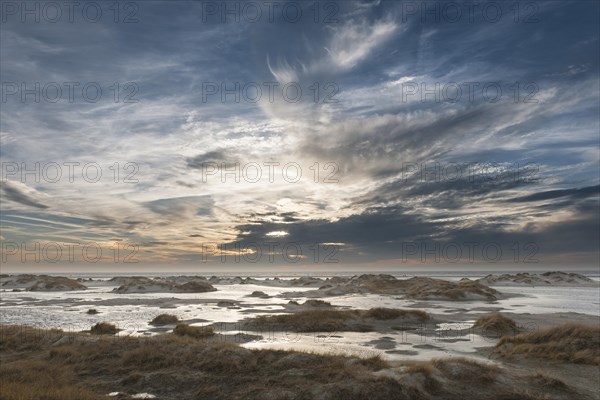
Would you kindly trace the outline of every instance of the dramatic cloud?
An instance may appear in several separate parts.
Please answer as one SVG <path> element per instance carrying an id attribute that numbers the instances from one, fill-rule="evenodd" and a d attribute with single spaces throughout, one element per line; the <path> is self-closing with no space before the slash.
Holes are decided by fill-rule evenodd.
<path id="1" fill-rule="evenodd" d="M 229 250 L 252 243 L 294 244 L 303 249 L 302 263 L 308 264 L 311 246 L 328 244 L 338 248 L 341 262 L 380 266 L 401 262 L 407 244 L 496 243 L 510 254 L 516 242 L 523 256 L 534 242 L 538 259 L 550 263 L 593 265 L 598 261 L 600 88 L 598 50 L 600 31 L 598 2 L 540 1 L 534 16 L 517 13 L 505 3 L 498 21 L 483 12 L 485 0 L 470 18 L 466 7 L 458 19 L 407 8 L 405 2 L 356 0 L 320 3 L 319 13 L 302 2 L 283 1 L 303 6 L 302 18 L 293 21 L 279 9 L 270 19 L 266 7 L 259 21 L 207 13 L 200 2 L 141 2 L 133 23 L 115 23 L 111 9 L 95 24 L 78 15 L 75 22 L 22 21 L 20 16 L 8 16 L 0 27 L 2 99 L 0 131 L 2 240 L 21 242 L 57 240 L 61 242 L 135 243 L 141 262 L 192 264 L 202 261 L 206 243 Z"/>

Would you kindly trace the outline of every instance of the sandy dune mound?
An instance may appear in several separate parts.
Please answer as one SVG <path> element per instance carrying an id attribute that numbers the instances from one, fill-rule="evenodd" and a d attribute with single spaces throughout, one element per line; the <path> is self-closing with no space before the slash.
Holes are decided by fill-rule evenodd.
<path id="1" fill-rule="evenodd" d="M 264 292 L 262 291 L 253 291 L 252 293 L 247 295 L 247 297 L 253 297 L 267 299 L 265 298 L 270 298 L 270 296 Z"/>
<path id="2" fill-rule="evenodd" d="M 281 279 L 277 277 L 262 279 L 257 279 L 250 277 L 242 278 L 238 276 L 236 277 L 222 277 L 212 276 L 207 280 L 212 284 L 218 284 L 222 285 L 235 284 L 246 284 L 275 287 L 319 287 L 328 281 L 320 278 L 315 278 L 308 276 L 304 276 L 299 278 L 289 279 Z"/>
<path id="3" fill-rule="evenodd" d="M 476 330 L 478 332 L 487 337 L 491 337 L 503 335 L 515 335 L 519 330 L 517 324 L 511 319 L 498 313 L 483 315 L 476 320 L 473 326 Z"/>
<path id="4" fill-rule="evenodd" d="M 244 321 L 244 327 L 250 329 L 254 327 L 258 329 L 281 330 L 288 330 L 295 333 L 300 332 L 322 332 L 351 331 L 358 332 L 381 331 L 390 331 L 392 326 L 400 326 L 408 324 L 420 325 L 429 320 L 430 316 L 423 311 L 386 308 L 374 308 L 367 310 L 341 310 L 322 308 L 324 309 L 303 310 L 288 314 L 261 316 Z"/>
<path id="5" fill-rule="evenodd" d="M 559 272 L 547 272 L 539 274 L 535 273 L 501 274 L 503 275 L 489 275 L 478 280 L 480 284 L 495 286 L 595 286 L 599 283 L 578 273 L 568 273 L 557 271 Z"/>
<path id="6" fill-rule="evenodd" d="M 43 275 L 19 275 L 15 276 L 2 276 L 2 288 L 19 288 L 31 291 L 61 291 L 86 290 L 88 287 L 80 283 L 76 280 L 64 277 Z"/>
<path id="7" fill-rule="evenodd" d="M 411 299 L 426 300 L 451 300 L 455 301 L 468 300 L 496 300 L 499 292 L 478 282 L 468 280 L 457 282 L 421 277 L 400 280 L 390 275 L 381 274 L 377 275 L 366 274 L 349 278 L 337 277 L 326 280 L 327 284 L 316 290 L 303 292 L 304 296 L 317 297 L 339 296 L 354 293 L 369 293 L 393 295 L 401 295 Z M 294 292 L 283 294 L 289 296 L 298 295 Z"/>
<path id="8" fill-rule="evenodd" d="M 163 292 L 180 293 L 198 293 L 215 291 L 218 290 L 205 280 L 201 279 L 190 281 L 180 284 L 166 280 L 158 279 L 153 279 L 142 277 L 129 277 L 125 283 L 112 291 L 118 293 L 159 293 Z"/>

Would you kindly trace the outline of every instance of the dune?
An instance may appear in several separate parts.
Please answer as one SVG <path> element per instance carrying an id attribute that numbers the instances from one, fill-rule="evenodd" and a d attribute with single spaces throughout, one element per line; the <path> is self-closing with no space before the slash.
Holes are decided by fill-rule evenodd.
<path id="1" fill-rule="evenodd" d="M 152 279 L 141 277 L 130 277 L 120 286 L 112 291 L 119 293 L 160 293 L 164 292 L 181 293 L 200 293 L 214 291 L 218 290 L 207 281 L 201 279 L 186 282 L 181 284 L 159 279 Z"/>
<path id="2" fill-rule="evenodd" d="M 498 313 L 483 315 L 476 320 L 473 327 L 485 336 L 488 337 L 497 337 L 503 335 L 516 334 L 519 330 L 516 323 L 513 320 Z"/>
<path id="3" fill-rule="evenodd" d="M 262 291 L 254 291 L 250 294 L 246 296 L 249 297 L 253 297 L 265 299 L 270 298 L 270 296 Z"/>
<path id="4" fill-rule="evenodd" d="M 368 310 L 339 310 L 322 307 L 309 310 L 301 310 L 288 314 L 261 316 L 245 320 L 243 325 L 248 329 L 255 328 L 261 330 L 267 329 L 278 331 L 288 330 L 295 333 L 300 332 L 319 332 L 352 331 L 358 332 L 377 331 L 391 331 L 393 326 L 410 324 L 421 325 L 430 319 L 429 315 L 423 311 L 386 308 L 375 308 Z"/>
<path id="5" fill-rule="evenodd" d="M 179 322 L 179 320 L 177 316 L 168 314 L 161 314 L 157 316 L 149 323 L 152 325 L 160 326 L 167 325 L 175 324 Z"/>
<path id="6" fill-rule="evenodd" d="M 2 278 L 2 288 L 8 288 L 25 289 L 31 291 L 62 291 L 85 290 L 88 288 L 76 280 L 60 276 L 36 275 L 28 275 L 6 276 Z"/>
<path id="7" fill-rule="evenodd" d="M 481 284 L 493 286 L 581 286 L 596 286 L 600 283 L 580 274 L 555 271 L 556 272 L 532 273 L 525 273 L 509 274 L 495 275 L 491 274 L 477 280 Z"/>
<path id="8" fill-rule="evenodd" d="M 316 290 L 302 292 L 302 295 L 312 297 L 323 297 L 338 296 L 356 293 L 370 293 L 403 296 L 407 298 L 418 300 L 446 300 L 457 301 L 480 300 L 492 301 L 497 299 L 499 294 L 496 290 L 474 281 L 464 281 L 456 282 L 423 277 L 415 277 L 403 280 L 396 279 L 394 276 L 382 274 L 377 275 L 366 274 L 347 278 L 339 277 L 328 279 L 325 285 Z M 299 296 L 301 292 L 287 292 L 282 295 L 290 297 Z"/>

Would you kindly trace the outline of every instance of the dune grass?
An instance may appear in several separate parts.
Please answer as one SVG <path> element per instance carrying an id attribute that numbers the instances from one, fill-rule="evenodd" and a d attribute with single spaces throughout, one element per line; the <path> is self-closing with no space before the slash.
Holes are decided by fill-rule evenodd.
<path id="1" fill-rule="evenodd" d="M 395 368 L 379 357 L 359 358 L 333 354 L 320 354 L 292 351 L 246 349 L 233 344 L 216 341 L 201 341 L 188 335 L 168 334 L 144 338 L 95 336 L 83 333 L 69 333 L 0 326 L 0 399 L 13 400 L 37 399 L 54 400 L 74 400 L 105 399 L 108 392 L 150 393 L 163 400 L 196 399 L 237 399 L 260 400 L 264 399 L 423 400 L 439 399 L 452 400 L 483 398 L 490 400 L 535 400 L 551 398 L 580 398 L 557 380 L 543 375 L 525 375 L 492 365 L 459 358 L 441 359 L 424 362 L 413 362 L 409 367 Z M 180 324 L 186 333 L 191 327 Z M 66 334 L 71 340 L 62 340 Z"/>
<path id="2" fill-rule="evenodd" d="M 56 400 L 85 400 L 100 399 L 98 395 L 78 386 L 75 382 L 74 375 L 71 369 L 63 366 L 58 366 L 47 360 L 21 360 L 0 365 L 0 399 L 5 400 L 29 400 L 33 399 Z"/>
<path id="3" fill-rule="evenodd" d="M 157 316 L 150 322 L 150 324 L 160 326 L 164 325 L 175 324 L 179 322 L 179 320 L 177 316 L 169 314 L 161 314 Z"/>
<path id="4" fill-rule="evenodd" d="M 394 319 L 407 317 L 412 318 L 416 318 L 422 320 L 427 320 L 431 317 L 425 312 L 420 310 L 410 310 L 390 308 L 373 308 L 365 312 L 364 315 L 367 318 L 372 318 L 378 320 L 390 320 Z"/>
<path id="5" fill-rule="evenodd" d="M 475 322 L 473 326 L 475 328 L 479 328 L 487 336 L 498 336 L 498 337 L 509 334 L 516 334 L 518 330 L 517 324 L 513 320 L 498 313 L 494 313 L 481 316 Z"/>
<path id="6" fill-rule="evenodd" d="M 173 329 L 173 334 L 180 336 L 186 336 L 198 339 L 203 339 L 211 337 L 215 335 L 213 327 L 207 326 L 192 326 L 185 324 L 179 324 Z"/>
<path id="7" fill-rule="evenodd" d="M 395 320 L 400 318 L 404 319 L 422 321 L 429 319 L 429 315 L 423 311 L 417 310 L 410 310 L 383 308 L 375 308 L 368 310 L 350 310 L 326 309 L 305 310 L 289 314 L 284 314 L 264 316 L 260 316 L 250 320 L 250 325 L 254 324 L 257 327 L 268 327 L 279 330 L 292 330 L 295 332 L 323 332 L 352 331 L 365 332 L 374 330 L 375 328 L 373 324 L 379 321 Z"/>
<path id="8" fill-rule="evenodd" d="M 420 391 L 412 398 L 420 400 L 441 398 L 446 399 L 461 399 L 460 389 L 447 382 L 453 382 L 464 388 L 468 388 L 466 398 L 483 398 L 491 400 L 547 400 L 551 398 L 572 398 L 565 395 L 573 395 L 572 390 L 560 381 L 541 374 L 525 377 L 523 382 L 516 382 L 524 377 L 507 374 L 506 370 L 498 366 L 460 357 L 441 358 L 428 361 L 414 362 L 406 369 L 406 373 L 418 378 Z M 553 394 L 559 393 L 559 396 L 550 396 L 546 386 L 549 382 L 554 386 L 549 387 Z M 477 392 L 478 396 L 472 394 Z M 481 394 L 486 391 L 485 395 Z"/>
<path id="9" fill-rule="evenodd" d="M 318 299 L 308 299 L 302 304 L 304 305 L 314 307 L 330 307 L 332 303 Z"/>
<path id="10" fill-rule="evenodd" d="M 495 347 L 496 352 L 503 356 L 525 355 L 531 357 L 586 364 L 600 365 L 600 327 L 596 326 L 579 324 L 565 324 L 560 326 L 543 330 L 511 336 L 502 337 Z"/>
<path id="11" fill-rule="evenodd" d="M 327 355 L 269 350 L 249 350 L 230 343 L 199 340 L 194 336 L 200 328 L 203 336 L 207 334 L 207 327 L 192 327 L 180 324 L 176 333 L 145 338 L 95 337 L 80 333 L 69 334 L 74 340 L 70 343 L 53 344 L 61 337 L 54 332 L 52 340 L 41 340 L 37 337 L 21 338 L 19 329 L 7 329 L 0 338 L 3 362 L 0 369 L 0 399 L 13 400 L 38 399 L 59 400 L 72 400 L 105 399 L 108 392 L 118 391 L 128 393 L 151 393 L 162 399 L 261 399 L 270 398 L 285 399 L 293 394 L 306 399 L 313 398 L 312 393 L 316 386 L 320 392 L 331 393 L 326 398 L 336 398 L 348 392 L 341 388 L 350 385 L 355 389 L 342 398 L 350 400 L 364 399 L 371 391 L 378 394 L 368 397 L 376 400 L 399 399 L 400 385 L 393 380 L 374 377 L 371 373 L 390 366 L 379 358 L 357 359 L 340 355 Z M 9 346 L 15 343 L 30 340 L 37 346 L 21 346 L 19 352 Z"/>
<path id="12" fill-rule="evenodd" d="M 91 334 L 100 335 L 113 335 L 117 333 L 119 331 L 115 325 L 110 323 L 104 322 L 100 322 L 91 327 L 90 332 Z"/>
<path id="13" fill-rule="evenodd" d="M 311 310 L 301 311 L 291 314 L 287 314 L 255 317 L 252 321 L 258 326 L 271 326 L 283 329 L 290 329 L 299 332 L 332 332 L 344 329 L 347 325 L 347 321 L 358 316 L 358 312 L 354 310 Z"/>

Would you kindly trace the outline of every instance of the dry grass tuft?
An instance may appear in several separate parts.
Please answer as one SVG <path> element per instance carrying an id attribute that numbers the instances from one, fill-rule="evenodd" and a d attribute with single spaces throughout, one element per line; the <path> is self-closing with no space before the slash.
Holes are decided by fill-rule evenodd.
<path id="1" fill-rule="evenodd" d="M 288 314 L 260 316 L 250 320 L 251 325 L 256 325 L 256 327 L 268 327 L 281 330 L 292 330 L 295 332 L 325 332 L 346 331 L 367 332 L 376 329 L 371 323 L 378 321 L 388 320 L 403 319 L 423 321 L 429 319 L 429 315 L 423 311 L 417 310 L 410 310 L 383 308 L 375 308 L 368 310 L 345 310 L 331 309 L 323 308 L 325 309 L 307 310 Z"/>
<path id="2" fill-rule="evenodd" d="M 408 317 L 414 318 L 422 320 L 427 320 L 431 317 L 425 312 L 420 310 L 409 310 L 389 308 L 372 308 L 364 313 L 364 317 L 371 318 L 378 320 L 389 320 Z"/>
<path id="3" fill-rule="evenodd" d="M 491 364 L 486 364 L 470 359 L 458 357 L 450 357 L 452 358 L 438 359 L 434 359 L 430 361 L 431 365 L 453 379 L 464 381 L 476 380 L 479 382 L 490 382 L 496 380 L 500 372 L 500 368 Z"/>
<path id="4" fill-rule="evenodd" d="M 58 329 L 48 329 L 50 330 L 39 329 L 27 326 L 17 325 L 0 325 L 0 351 L 5 351 L 9 350 L 14 351 L 29 351 L 39 349 L 60 339 L 65 335 L 63 331 Z"/>
<path id="5" fill-rule="evenodd" d="M 317 299 L 308 299 L 302 304 L 306 306 L 317 307 L 330 307 L 332 303 Z"/>
<path id="6" fill-rule="evenodd" d="M 498 337 L 510 334 L 514 335 L 518 333 L 518 329 L 517 325 L 513 320 L 498 313 L 483 315 L 475 321 L 474 328 L 480 328 L 485 335 L 491 337 L 495 336 Z"/>
<path id="7" fill-rule="evenodd" d="M 511 336 L 502 337 L 496 346 L 496 352 L 503 356 L 524 355 L 528 356 L 576 363 L 600 365 L 600 327 L 580 324 L 565 324 L 560 326 L 539 331 Z"/>
<path id="8" fill-rule="evenodd" d="M 43 360 L 21 360 L 1 365 L 0 368 L 0 398 L 3 400 L 29 400 L 33 399 L 56 400 L 87 400 L 98 399 L 99 396 L 74 384 L 72 371 L 66 367 L 58 366 L 53 363 Z"/>
<path id="9" fill-rule="evenodd" d="M 564 389 L 568 387 L 566 383 L 561 380 L 547 375 L 539 371 L 535 373 L 528 376 L 534 382 L 540 385 L 540 386 L 554 388 Z"/>
<path id="10" fill-rule="evenodd" d="M 157 326 L 164 325 L 175 324 L 179 322 L 179 320 L 177 316 L 169 314 L 160 314 L 151 321 L 150 324 L 155 325 L 159 325 Z"/>
<path id="11" fill-rule="evenodd" d="M 119 331 L 115 325 L 105 322 L 100 322 L 91 327 L 90 332 L 91 334 L 100 335 L 113 335 L 117 333 Z"/>
<path id="12" fill-rule="evenodd" d="M 355 310 L 331 310 L 326 309 L 322 310 L 307 310 L 289 314 L 266 316 L 260 316 L 250 320 L 258 326 L 273 326 L 282 329 L 289 329 L 298 332 L 333 332 L 343 330 L 347 325 L 347 321 L 358 317 L 359 313 Z"/>
<path id="13" fill-rule="evenodd" d="M 203 339 L 211 337 L 215 335 L 213 327 L 207 326 L 192 326 L 185 324 L 179 324 L 173 329 L 173 334 L 180 336 L 187 336 L 198 339 Z"/>

